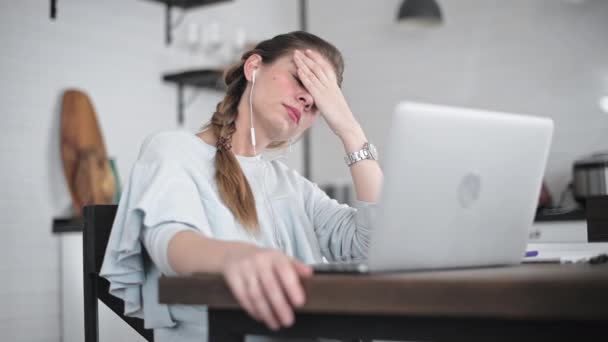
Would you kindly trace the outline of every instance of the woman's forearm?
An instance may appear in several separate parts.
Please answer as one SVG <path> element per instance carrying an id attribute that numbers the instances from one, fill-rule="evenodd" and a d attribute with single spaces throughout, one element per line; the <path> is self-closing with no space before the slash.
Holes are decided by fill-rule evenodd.
<path id="1" fill-rule="evenodd" d="M 228 258 L 243 253 L 249 253 L 259 248 L 251 244 L 239 242 L 224 241 L 208 238 L 194 231 L 181 231 L 174 236 L 169 242 L 167 254 L 169 262 L 174 271 L 180 274 L 190 274 L 200 272 L 221 272 Z"/>
<path id="2" fill-rule="evenodd" d="M 173 270 L 180 274 L 190 274 L 198 272 L 208 272 L 221 273 L 228 287 L 243 309 L 249 313 L 254 319 L 264 321 L 270 329 L 276 330 L 282 326 L 290 326 L 294 320 L 293 308 L 304 305 L 306 297 L 301 281 L 302 278 L 309 278 L 312 274 L 312 269 L 306 265 L 290 257 L 278 250 L 269 248 L 259 248 L 252 244 L 223 241 L 207 238 L 194 231 L 180 231 L 174 235 L 169 242 L 168 251 L 168 258 Z"/>
<path id="3" fill-rule="evenodd" d="M 383 173 L 379 165 L 378 161 L 374 160 L 366 159 L 357 162 L 350 166 L 351 175 L 358 200 L 373 203 L 377 203 L 379 199 L 383 178 Z M 360 150 L 363 146 L 368 141 L 363 131 L 358 124 L 353 124 L 353 128 L 343 133 L 339 136 L 343 143 L 344 147 L 346 153 L 350 153 Z"/>

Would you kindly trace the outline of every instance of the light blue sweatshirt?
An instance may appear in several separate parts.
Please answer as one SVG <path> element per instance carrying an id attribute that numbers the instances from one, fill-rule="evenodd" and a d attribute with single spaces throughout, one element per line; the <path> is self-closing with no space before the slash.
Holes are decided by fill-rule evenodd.
<path id="1" fill-rule="evenodd" d="M 260 228 L 260 234 L 251 234 L 239 224 L 220 198 L 214 178 L 215 171 L 214 160 L 216 149 L 193 134 L 182 131 L 170 131 L 153 134 L 145 140 L 121 198 L 100 274 L 110 281 L 110 293 L 125 301 L 125 315 L 144 318 L 146 328 L 155 329 L 155 342 L 178 341 L 206 341 L 207 327 L 206 306 L 166 305 L 158 304 L 158 279 L 161 274 L 175 275 L 167 259 L 168 243 L 175 234 L 184 230 L 191 230 L 215 239 L 248 242 L 261 247 L 276 248 L 293 257 L 309 264 L 322 262 L 323 258 L 330 260 L 345 260 L 364 259 L 367 254 L 371 226 L 376 210 L 376 204 L 357 202 L 353 208 L 331 199 L 315 185 L 279 161 L 260 157 L 237 157 L 254 195 Z"/>

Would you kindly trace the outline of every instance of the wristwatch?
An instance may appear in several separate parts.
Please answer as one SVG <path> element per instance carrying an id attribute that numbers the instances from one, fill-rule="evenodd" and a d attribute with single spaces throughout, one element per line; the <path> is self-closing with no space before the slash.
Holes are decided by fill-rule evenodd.
<path id="1" fill-rule="evenodd" d="M 345 155 L 344 159 L 347 165 L 350 166 L 359 161 L 366 159 L 378 160 L 378 153 L 376 147 L 372 143 L 366 142 L 361 150 L 355 152 L 349 153 Z"/>

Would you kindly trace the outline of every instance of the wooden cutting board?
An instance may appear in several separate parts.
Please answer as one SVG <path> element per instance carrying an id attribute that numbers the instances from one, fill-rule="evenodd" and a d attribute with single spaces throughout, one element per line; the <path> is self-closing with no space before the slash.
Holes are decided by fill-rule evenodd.
<path id="1" fill-rule="evenodd" d="M 74 89 L 67 89 L 63 95 L 61 118 L 61 154 L 64 172 L 72 199 L 75 216 L 82 216 L 82 207 L 88 204 L 111 204 L 114 195 L 116 182 L 108 158 L 94 108 L 87 94 L 80 90 Z"/>

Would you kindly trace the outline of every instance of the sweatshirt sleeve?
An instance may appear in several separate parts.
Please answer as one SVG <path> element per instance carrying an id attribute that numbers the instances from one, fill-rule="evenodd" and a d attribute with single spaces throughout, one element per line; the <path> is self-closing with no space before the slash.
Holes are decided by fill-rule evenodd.
<path id="1" fill-rule="evenodd" d="M 147 140 L 132 170 L 130 178 L 121 197 L 105 253 L 100 275 L 110 282 L 109 293 L 125 301 L 125 315 L 134 317 L 145 318 L 147 327 L 172 326 L 172 322 L 165 306 L 160 304 L 150 305 L 146 308 L 142 308 L 142 295 L 148 291 L 154 295 L 157 290 L 157 283 L 146 274 L 145 249 L 141 238 L 145 235 L 158 267 L 164 267 L 166 272 L 172 271 L 162 265 L 167 263 L 166 248 L 171 237 L 181 229 L 195 229 L 206 235 L 211 235 L 207 218 L 201 199 L 202 195 L 194 176 L 188 165 L 187 160 L 180 156 L 173 143 L 162 139 Z"/>
<path id="2" fill-rule="evenodd" d="M 368 250 L 372 226 L 376 216 L 377 204 L 360 201 L 356 201 L 353 208 L 345 204 L 340 204 L 335 200 L 331 198 L 315 184 L 301 176 L 301 190 L 304 196 L 304 205 L 308 216 L 313 223 L 316 235 L 323 255 L 330 260 L 343 261 L 366 259 Z"/>

